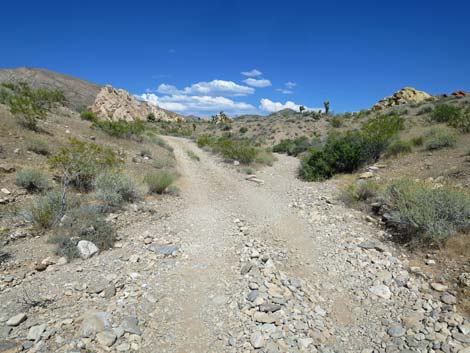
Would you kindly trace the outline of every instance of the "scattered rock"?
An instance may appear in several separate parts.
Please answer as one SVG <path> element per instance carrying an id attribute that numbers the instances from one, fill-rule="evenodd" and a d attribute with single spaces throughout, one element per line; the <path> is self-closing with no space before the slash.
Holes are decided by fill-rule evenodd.
<path id="1" fill-rule="evenodd" d="M 99 344 L 103 346 L 109 347 L 113 345 L 116 342 L 117 338 L 116 334 L 113 331 L 109 330 L 105 330 L 101 332 L 100 332 L 96 335 L 96 339 Z"/>
<path id="2" fill-rule="evenodd" d="M 439 292 L 443 292 L 447 290 L 448 288 L 447 286 L 440 283 L 431 283 L 431 288 Z"/>
<path id="3" fill-rule="evenodd" d="M 392 337 L 402 337 L 406 332 L 405 328 L 403 326 L 399 325 L 394 325 L 387 330 L 387 333 Z"/>
<path id="4" fill-rule="evenodd" d="M 79 254 L 82 259 L 87 259 L 98 253 L 99 250 L 97 246 L 93 243 L 89 241 L 85 240 L 80 240 L 77 245 L 77 247 Z"/>
<path id="5" fill-rule="evenodd" d="M 120 326 L 124 331 L 132 334 L 141 335 L 141 331 L 139 327 L 138 326 L 138 318 L 134 316 L 125 316 Z"/>
<path id="6" fill-rule="evenodd" d="M 10 326 L 16 327 L 27 319 L 27 315 L 24 313 L 20 313 L 10 318 L 6 323 L 9 327 Z"/>
<path id="7" fill-rule="evenodd" d="M 259 331 L 255 331 L 251 336 L 250 339 L 251 345 L 256 349 L 264 347 L 265 343 L 265 339 L 263 335 Z"/>
<path id="8" fill-rule="evenodd" d="M 22 351 L 23 349 L 22 345 L 16 342 L 10 341 L 1 341 L 0 339 L 0 353 L 17 353 Z"/>
<path id="9" fill-rule="evenodd" d="M 42 324 L 40 325 L 32 326 L 29 330 L 27 337 L 28 340 L 37 342 L 38 341 L 41 339 L 41 335 L 42 335 L 46 328 L 46 324 Z"/>
<path id="10" fill-rule="evenodd" d="M 392 294 L 390 290 L 386 285 L 380 284 L 381 285 L 377 285 L 370 288 L 370 292 L 371 292 L 377 296 L 384 299 L 390 299 Z"/>
<path id="11" fill-rule="evenodd" d="M 101 332 L 110 325 L 108 319 L 108 314 L 104 312 L 91 312 L 86 314 L 83 320 L 82 324 L 80 328 L 80 333 L 82 337 L 92 337 L 98 333 Z"/>

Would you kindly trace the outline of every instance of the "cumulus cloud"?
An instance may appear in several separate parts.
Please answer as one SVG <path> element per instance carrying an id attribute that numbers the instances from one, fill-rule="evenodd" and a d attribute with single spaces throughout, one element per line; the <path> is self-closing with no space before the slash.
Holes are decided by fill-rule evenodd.
<path id="1" fill-rule="evenodd" d="M 258 70 L 255 69 L 248 71 L 245 71 L 241 72 L 242 75 L 250 77 L 255 77 L 263 75 L 261 74 L 263 73 Z"/>
<path id="2" fill-rule="evenodd" d="M 211 96 L 203 96 L 193 95 L 175 94 L 159 97 L 152 93 L 146 93 L 138 96 L 138 98 L 165 109 L 177 112 L 183 114 L 209 115 L 222 110 L 231 115 L 237 115 L 256 112 L 256 107 L 250 104 L 243 102 L 237 102 L 225 97 L 219 96 L 215 97 Z"/>
<path id="3" fill-rule="evenodd" d="M 292 101 L 287 101 L 284 103 L 278 102 L 274 102 L 269 99 L 265 98 L 264 98 L 260 100 L 259 110 L 271 113 L 279 111 L 285 109 L 292 109 L 298 111 L 301 104 L 298 104 Z M 310 108 L 306 106 L 305 105 L 306 110 L 311 110 L 309 111 L 317 110 L 315 111 L 322 110 L 319 108 Z"/>
<path id="4" fill-rule="evenodd" d="M 245 96 L 256 92 L 253 88 L 237 84 L 233 81 L 217 80 L 213 80 L 209 82 L 201 82 L 195 83 L 181 90 L 177 89 L 174 85 L 162 84 L 157 88 L 157 92 L 164 94 L 180 94 L 189 95 L 212 96 L 216 97 L 219 96 Z"/>
<path id="5" fill-rule="evenodd" d="M 297 86 L 297 83 L 289 81 L 285 83 L 285 85 L 286 87 L 291 89 Z"/>
<path id="6" fill-rule="evenodd" d="M 261 79 L 247 78 L 249 79 L 245 79 L 243 82 L 250 86 L 261 88 L 270 86 L 272 85 L 270 80 L 266 79 Z"/>

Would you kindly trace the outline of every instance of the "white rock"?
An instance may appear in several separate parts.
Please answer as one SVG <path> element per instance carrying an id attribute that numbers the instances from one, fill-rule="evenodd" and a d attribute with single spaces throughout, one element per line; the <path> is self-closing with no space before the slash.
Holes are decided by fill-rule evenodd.
<path id="1" fill-rule="evenodd" d="M 386 285 L 381 284 L 379 285 L 373 286 L 369 289 L 371 293 L 372 293 L 379 297 L 384 299 L 388 299 L 390 298 L 392 294 L 390 290 Z"/>
<path id="2" fill-rule="evenodd" d="M 439 292 L 443 292 L 447 290 L 448 288 L 447 286 L 440 283 L 431 283 L 431 287 L 435 290 Z"/>
<path id="3" fill-rule="evenodd" d="M 28 340 L 35 341 L 39 341 L 42 335 L 46 328 L 46 324 L 42 324 L 40 325 L 32 326 L 29 331 L 27 337 Z"/>
<path id="4" fill-rule="evenodd" d="M 265 344 L 265 340 L 263 335 L 258 330 L 251 335 L 250 341 L 253 347 L 256 348 L 262 348 Z"/>
<path id="5" fill-rule="evenodd" d="M 6 323 L 9 326 L 17 326 L 26 320 L 27 316 L 25 313 L 20 313 L 10 318 Z"/>
<path id="6" fill-rule="evenodd" d="M 78 242 L 77 247 L 78 250 L 81 258 L 83 259 L 87 259 L 91 257 L 95 254 L 98 253 L 99 250 L 96 245 L 89 241 L 85 240 L 82 240 Z"/>

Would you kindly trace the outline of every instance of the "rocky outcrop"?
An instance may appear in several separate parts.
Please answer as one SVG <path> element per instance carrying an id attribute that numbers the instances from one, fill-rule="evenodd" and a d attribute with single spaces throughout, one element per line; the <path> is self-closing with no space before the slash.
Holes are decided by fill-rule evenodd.
<path id="1" fill-rule="evenodd" d="M 128 92 L 122 89 L 116 89 L 109 85 L 107 85 L 101 89 L 97 96 L 93 105 L 88 108 L 100 118 L 113 121 L 122 120 L 129 121 L 142 120 L 146 120 L 149 114 L 153 114 L 155 118 L 155 121 L 180 121 L 185 120 L 182 116 L 146 102 L 139 100 Z"/>
<path id="2" fill-rule="evenodd" d="M 212 116 L 212 118 L 211 122 L 215 124 L 224 123 L 229 123 L 234 122 L 234 119 L 227 116 L 222 110 L 220 113 Z"/>
<path id="3" fill-rule="evenodd" d="M 428 100 L 432 100 L 436 98 L 423 91 L 416 90 L 415 88 L 410 87 L 406 87 L 395 93 L 392 96 L 386 97 L 381 100 L 372 107 L 372 110 L 381 110 L 389 108 L 396 106 L 408 104 L 413 103 L 419 103 Z"/>

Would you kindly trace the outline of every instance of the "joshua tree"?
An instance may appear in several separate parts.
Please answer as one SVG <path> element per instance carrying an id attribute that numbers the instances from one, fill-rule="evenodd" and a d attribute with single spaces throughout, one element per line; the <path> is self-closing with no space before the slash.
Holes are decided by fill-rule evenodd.
<path id="1" fill-rule="evenodd" d="M 329 114 L 330 106 L 330 102 L 328 101 L 326 101 L 322 104 L 324 104 L 325 112 L 326 116 L 327 115 Z"/>
<path id="2" fill-rule="evenodd" d="M 302 104 L 299 108 L 300 113 L 301 113 L 306 109 Z"/>

